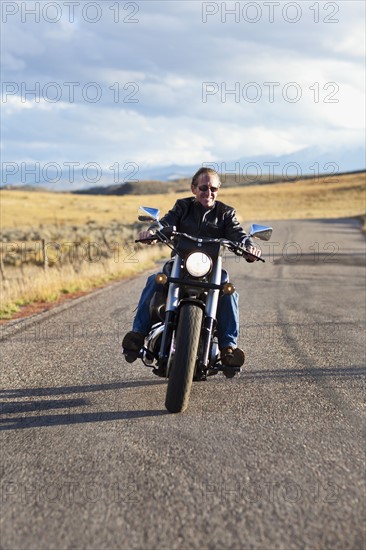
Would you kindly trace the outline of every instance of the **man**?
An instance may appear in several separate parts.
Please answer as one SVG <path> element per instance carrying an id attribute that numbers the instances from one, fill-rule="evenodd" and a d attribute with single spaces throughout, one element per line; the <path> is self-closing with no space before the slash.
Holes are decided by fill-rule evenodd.
<path id="1" fill-rule="evenodd" d="M 184 232 L 198 237 L 226 238 L 236 242 L 243 242 L 248 252 L 259 258 L 261 250 L 255 247 L 240 225 L 236 217 L 235 210 L 217 199 L 221 183 L 218 173 L 210 168 L 200 168 L 192 178 L 191 189 L 194 196 L 177 200 L 173 208 L 159 222 L 164 226 L 176 226 L 177 231 Z M 220 296 L 217 314 L 217 327 L 221 361 L 223 365 L 239 367 L 244 364 L 244 352 L 236 346 L 239 330 L 238 295 L 236 291 L 232 294 Z M 122 345 L 126 360 L 131 363 L 136 360 L 139 352 L 150 329 L 151 324 L 149 308 L 150 301 L 158 286 L 155 280 L 155 275 L 151 275 L 141 295 L 133 325 L 133 329 L 125 335 Z M 154 235 L 153 226 L 149 230 L 139 233 L 139 239 L 147 239 Z"/>

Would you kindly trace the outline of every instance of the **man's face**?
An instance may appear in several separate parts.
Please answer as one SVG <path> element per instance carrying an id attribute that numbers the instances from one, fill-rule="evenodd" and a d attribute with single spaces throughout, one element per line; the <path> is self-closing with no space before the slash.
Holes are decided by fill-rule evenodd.
<path id="1" fill-rule="evenodd" d="M 218 189 L 220 185 L 220 181 L 218 176 L 209 174 L 201 174 L 198 179 L 198 183 L 196 187 L 191 186 L 192 191 L 195 196 L 197 201 L 205 208 L 210 208 L 213 206 L 218 194 Z"/>

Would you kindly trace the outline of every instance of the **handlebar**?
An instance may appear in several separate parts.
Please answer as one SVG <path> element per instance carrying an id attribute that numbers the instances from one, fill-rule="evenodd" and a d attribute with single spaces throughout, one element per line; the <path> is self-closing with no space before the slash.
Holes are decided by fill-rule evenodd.
<path id="1" fill-rule="evenodd" d="M 252 258 L 256 261 L 261 261 L 265 263 L 264 259 L 248 252 L 242 245 L 241 243 L 236 243 L 227 239 L 222 238 L 198 237 L 194 237 L 186 233 L 176 232 L 178 231 L 171 231 L 171 236 L 183 236 L 191 240 L 202 243 L 203 242 L 208 242 L 215 243 L 219 242 L 234 253 L 239 256 L 245 257 Z M 156 231 L 158 232 L 146 239 L 136 239 L 134 243 L 144 243 L 146 244 L 158 240 L 161 242 L 165 243 L 170 239 L 160 231 Z"/>

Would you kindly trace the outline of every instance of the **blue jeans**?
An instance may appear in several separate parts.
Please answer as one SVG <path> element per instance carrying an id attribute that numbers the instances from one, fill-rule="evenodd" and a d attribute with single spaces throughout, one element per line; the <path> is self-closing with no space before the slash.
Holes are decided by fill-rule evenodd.
<path id="1" fill-rule="evenodd" d="M 219 347 L 221 349 L 225 347 L 237 347 L 237 341 L 239 329 L 238 294 L 235 290 L 234 294 L 228 295 L 228 294 L 220 296 L 218 303 L 217 316 L 217 327 Z M 133 331 L 141 333 L 146 336 L 150 330 L 151 326 L 151 321 L 149 307 L 150 302 L 155 291 L 162 287 L 155 282 L 155 274 L 149 276 L 140 298 L 137 308 L 137 312 L 133 324 Z"/>

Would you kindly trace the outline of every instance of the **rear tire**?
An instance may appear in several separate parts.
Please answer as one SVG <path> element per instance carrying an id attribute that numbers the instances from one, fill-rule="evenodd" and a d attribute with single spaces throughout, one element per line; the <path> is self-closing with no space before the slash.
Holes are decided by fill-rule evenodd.
<path id="1" fill-rule="evenodd" d="M 191 303 L 183 304 L 180 310 L 178 325 L 176 333 L 176 346 L 173 364 L 170 370 L 169 375 L 165 405 L 168 411 L 174 413 L 183 412 L 188 406 L 190 394 L 196 363 L 202 323 L 203 313 L 202 309 L 197 305 Z"/>

